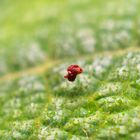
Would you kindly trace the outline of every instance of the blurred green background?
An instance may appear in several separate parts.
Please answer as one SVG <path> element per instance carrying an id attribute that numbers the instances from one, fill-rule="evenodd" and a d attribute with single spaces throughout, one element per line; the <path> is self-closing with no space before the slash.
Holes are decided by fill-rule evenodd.
<path id="1" fill-rule="evenodd" d="M 140 12 L 139 8 L 140 4 L 139 0 L 116 0 L 118 1 L 110 0 L 58 0 L 60 1 L 54 0 L 23 0 L 16 0 L 12 1 L 8 0 L 1 0 L 0 9 L 0 75 L 13 71 L 15 71 L 40 64 L 40 63 L 47 62 L 47 58 L 54 59 L 77 56 L 87 54 L 93 54 L 93 55 L 97 52 L 108 50 L 115 50 L 132 46 L 137 46 L 139 43 L 140 28 L 139 30 L 140 22 Z"/>

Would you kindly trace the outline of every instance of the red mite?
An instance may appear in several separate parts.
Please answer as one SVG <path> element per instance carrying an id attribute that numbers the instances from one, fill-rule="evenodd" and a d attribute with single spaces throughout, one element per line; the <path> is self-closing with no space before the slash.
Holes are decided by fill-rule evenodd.
<path id="1" fill-rule="evenodd" d="M 83 69 L 81 68 L 77 65 L 72 65 L 68 67 L 67 70 L 68 74 L 65 76 L 63 77 L 65 78 L 72 82 L 75 81 L 77 75 L 83 72 Z"/>

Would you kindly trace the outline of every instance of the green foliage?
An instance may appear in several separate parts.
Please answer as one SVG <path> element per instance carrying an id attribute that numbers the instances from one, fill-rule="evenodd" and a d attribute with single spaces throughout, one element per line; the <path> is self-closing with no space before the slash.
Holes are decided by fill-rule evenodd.
<path id="1" fill-rule="evenodd" d="M 97 0 L 94 1 L 90 0 L 84 1 L 86 0 L 78 1 L 70 0 L 66 1 L 62 0 L 58 1 L 39 0 L 30 1 L 26 0 L 22 1 L 14 0 L 14 2 L 11 2 L 8 0 L 5 3 L 4 0 L 0 7 L 0 15 L 1 19 L 0 26 L 1 33 L 0 38 L 0 74 L 4 74 L 10 71 L 15 71 L 32 67 L 44 62 L 49 58 L 57 59 L 60 58 L 78 56 L 82 54 L 96 54 L 96 52 L 100 52 L 106 50 L 116 50 L 122 48 L 126 48 L 135 45 L 139 45 L 139 37 L 140 33 L 139 29 L 140 21 L 139 9 L 140 3 L 138 0 L 131 0 L 125 1 L 119 0 L 115 1 L 109 0 L 105 1 Z"/>
<path id="2" fill-rule="evenodd" d="M 0 37 L 0 125 L 0 139 L 3 140 L 91 140 L 140 140 L 140 134 L 140 49 L 132 46 L 139 46 L 139 40 L 140 32 L 139 28 L 140 22 L 139 8 L 140 4 L 139 0 L 119 0 L 115 1 L 111 0 L 104 1 L 100 0 L 70 0 L 66 1 L 62 0 L 58 1 L 42 0 L 26 1 L 28 0 L 21 1 L 15 0 L 11 2 L 10 0 L 2 0 L 0 7 L 0 17 L 3 21 L 0 21 L 0 28 L 1 32 Z M 78 64 L 83 68 L 84 72 L 78 76 L 74 82 L 68 82 L 63 76 L 67 73 L 66 68 L 72 64 Z M 50 62 L 53 66 L 47 69 Z M 109 53 L 103 53 L 108 49 Z M 130 46 L 131 50 L 127 50 Z"/>
<path id="3" fill-rule="evenodd" d="M 85 72 L 77 77 L 76 81 L 73 83 L 67 82 L 67 80 L 62 78 L 64 70 L 61 65 L 65 68 L 65 64 L 61 64 L 54 67 L 50 68 L 43 77 L 31 76 L 26 76 L 6 84 L 1 82 L 1 101 L 3 104 L 0 111 L 1 117 L 0 122 L 1 132 L 0 134 L 2 139 L 51 139 L 81 139 L 135 139 L 135 137 L 139 137 L 140 125 L 140 108 L 139 88 L 138 84 L 139 76 L 135 77 L 131 71 L 132 67 L 139 65 L 135 62 L 138 60 L 138 53 L 133 53 L 133 59 L 127 60 L 128 55 L 113 57 L 109 65 L 106 65 L 104 60 L 104 66 L 100 65 L 95 66 L 89 59 L 94 62 L 99 59 L 100 64 L 102 60 L 97 55 L 94 59 L 90 58 L 86 59 L 83 67 Z M 125 73 L 118 71 L 121 67 L 122 64 L 125 68 L 128 64 L 123 62 L 129 62 L 129 66 L 125 72 Z M 92 69 L 97 69 L 101 71 L 100 75 L 94 76 Z M 133 77 L 133 78 L 124 77 L 130 70 L 129 77 Z M 120 76 L 113 81 L 113 78 L 116 74 Z M 58 83 L 51 78 L 60 79 Z M 136 69 L 136 75 L 139 75 L 139 71 Z M 110 70 L 108 73 L 107 71 L 110 66 Z M 113 61 L 119 59 L 122 61 Z M 114 74 L 110 71 L 116 72 Z M 51 75 L 48 78 L 47 75 Z M 49 80 L 52 80 L 50 83 Z"/>

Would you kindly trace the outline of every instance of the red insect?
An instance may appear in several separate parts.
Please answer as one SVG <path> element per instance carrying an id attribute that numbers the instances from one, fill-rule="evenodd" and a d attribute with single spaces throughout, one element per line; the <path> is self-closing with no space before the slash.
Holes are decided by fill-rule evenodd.
<path id="1" fill-rule="evenodd" d="M 68 67 L 67 70 L 68 74 L 65 76 L 63 77 L 65 78 L 72 82 L 75 81 L 77 75 L 83 72 L 83 69 L 81 68 L 77 65 L 72 65 Z"/>

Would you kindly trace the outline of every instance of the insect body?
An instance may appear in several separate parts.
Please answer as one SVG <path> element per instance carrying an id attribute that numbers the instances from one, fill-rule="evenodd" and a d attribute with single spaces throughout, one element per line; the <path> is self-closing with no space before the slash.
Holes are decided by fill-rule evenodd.
<path id="1" fill-rule="evenodd" d="M 83 69 L 77 65 L 72 65 L 68 67 L 67 70 L 68 74 L 65 76 L 63 77 L 65 78 L 72 82 L 75 81 L 77 75 L 83 72 Z"/>

